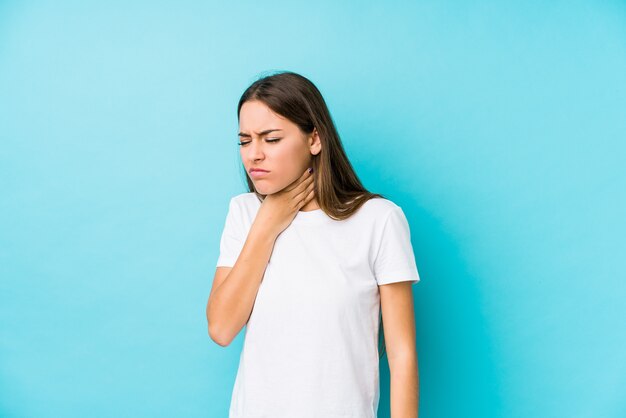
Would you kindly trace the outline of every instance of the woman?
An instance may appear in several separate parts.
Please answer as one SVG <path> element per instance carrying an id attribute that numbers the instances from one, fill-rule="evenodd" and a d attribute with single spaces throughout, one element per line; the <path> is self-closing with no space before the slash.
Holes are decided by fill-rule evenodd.
<path id="1" fill-rule="evenodd" d="M 379 352 L 377 342 L 382 315 L 391 376 L 391 417 L 418 417 L 418 378 L 412 286 L 420 280 L 411 246 L 409 226 L 401 208 L 381 195 L 368 192 L 359 181 L 348 160 L 324 100 L 312 81 L 292 72 L 281 72 L 258 80 L 248 87 L 239 101 L 238 113 L 241 160 L 246 171 L 249 191 L 231 198 L 220 243 L 220 253 L 206 312 L 210 337 L 221 346 L 227 346 L 246 325 L 245 339 L 230 405 L 230 418 L 295 418 L 376 417 L 379 400 Z"/>

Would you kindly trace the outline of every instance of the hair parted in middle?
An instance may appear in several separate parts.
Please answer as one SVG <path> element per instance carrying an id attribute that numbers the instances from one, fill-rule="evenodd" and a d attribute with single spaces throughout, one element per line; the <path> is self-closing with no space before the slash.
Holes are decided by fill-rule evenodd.
<path id="1" fill-rule="evenodd" d="M 315 196 L 319 206 L 328 216 L 336 220 L 345 220 L 353 214 L 368 200 L 374 198 L 386 198 L 381 194 L 371 193 L 363 186 L 348 159 L 342 143 L 325 101 L 317 87 L 306 77 L 290 71 L 281 71 L 258 79 L 244 91 L 238 103 L 237 114 L 238 122 L 242 105 L 248 101 L 258 100 L 268 106 L 272 111 L 296 124 L 304 134 L 311 134 L 316 128 L 321 142 L 321 151 L 312 157 Z M 379 312 L 379 356 L 381 359 L 385 352 L 382 312 Z M 257 192 L 252 181 L 248 176 L 244 168 L 249 192 L 254 192 L 261 201 L 266 197 Z"/>
<path id="2" fill-rule="evenodd" d="M 237 112 L 238 121 L 241 108 L 245 102 L 256 100 L 265 104 L 275 113 L 286 118 L 298 126 L 304 134 L 311 134 L 316 128 L 321 142 L 321 153 L 312 156 L 315 195 L 320 208 L 330 217 L 336 220 L 347 219 L 371 198 L 385 198 L 382 194 L 371 193 L 363 186 L 348 159 L 339 135 L 326 104 L 318 88 L 306 77 L 290 71 L 284 71 L 265 76 L 253 82 L 244 92 L 239 101 Z M 266 196 L 257 192 L 251 179 L 246 175 L 249 191 L 255 193 L 261 201 Z"/>

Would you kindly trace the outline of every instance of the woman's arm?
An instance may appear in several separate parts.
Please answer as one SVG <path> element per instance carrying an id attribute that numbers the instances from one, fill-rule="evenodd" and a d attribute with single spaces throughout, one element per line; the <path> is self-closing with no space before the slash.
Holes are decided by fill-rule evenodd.
<path id="1" fill-rule="evenodd" d="M 386 348 L 390 371 L 390 394 L 391 418 L 417 418 L 419 402 L 419 381 L 416 346 L 415 342 L 416 336 L 412 289 L 412 281 L 403 281 L 379 286 Z"/>
<path id="2" fill-rule="evenodd" d="M 314 198 L 314 178 L 307 169 L 298 179 L 280 191 L 266 196 L 261 205 L 251 226 L 243 246 L 232 268 L 223 266 L 217 267 L 206 309 L 209 336 L 221 346 L 227 346 L 233 340 L 250 318 L 256 296 L 272 253 L 275 241 L 282 231 L 287 228 L 299 210 Z"/>
<path id="3" fill-rule="evenodd" d="M 252 226 L 238 258 L 233 267 L 217 267 L 206 310 L 209 334 L 213 341 L 222 346 L 228 346 L 247 322 L 251 314 L 256 296 L 270 258 L 277 234 L 256 221 Z"/>

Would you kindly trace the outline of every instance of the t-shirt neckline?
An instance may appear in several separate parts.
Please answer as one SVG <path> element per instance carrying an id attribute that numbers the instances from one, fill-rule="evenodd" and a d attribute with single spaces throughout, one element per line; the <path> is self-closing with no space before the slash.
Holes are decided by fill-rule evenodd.
<path id="1" fill-rule="evenodd" d="M 314 222 L 328 218 L 325 212 L 320 208 L 308 211 L 299 210 L 296 214 L 292 222 L 293 223 L 307 223 Z"/>
<path id="2" fill-rule="evenodd" d="M 296 214 L 292 221 L 292 224 L 304 223 L 313 223 L 323 221 L 331 218 L 320 208 L 307 211 L 299 210 Z M 259 208 L 262 203 L 262 201 L 252 192 L 252 193 Z"/>

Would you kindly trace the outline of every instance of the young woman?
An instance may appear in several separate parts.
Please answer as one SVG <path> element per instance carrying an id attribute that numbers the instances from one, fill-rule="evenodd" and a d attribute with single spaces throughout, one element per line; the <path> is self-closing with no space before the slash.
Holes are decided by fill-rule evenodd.
<path id="1" fill-rule="evenodd" d="M 231 400 L 229 418 L 375 418 L 379 400 L 379 351 L 377 343 L 382 320 L 391 375 L 391 417 L 418 417 L 418 377 L 412 286 L 420 280 L 411 246 L 409 225 L 401 208 L 381 195 L 368 192 L 359 181 L 347 157 L 324 100 L 312 81 L 293 72 L 281 72 L 258 80 L 248 87 L 239 101 L 238 110 L 240 155 L 246 174 L 249 191 L 231 198 L 220 243 L 220 253 L 206 312 L 210 337 L 221 346 L 228 346 L 245 325 L 245 338 Z"/>

